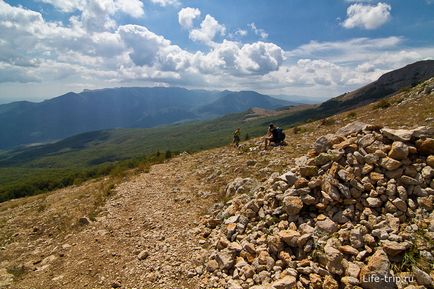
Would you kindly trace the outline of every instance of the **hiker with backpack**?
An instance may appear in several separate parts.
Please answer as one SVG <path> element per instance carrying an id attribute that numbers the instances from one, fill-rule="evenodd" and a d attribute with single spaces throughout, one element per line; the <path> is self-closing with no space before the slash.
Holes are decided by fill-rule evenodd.
<path id="1" fill-rule="evenodd" d="M 233 143 L 235 147 L 239 147 L 240 138 L 241 132 L 240 133 L 240 128 L 237 128 L 234 133 L 233 136 Z"/>
<path id="2" fill-rule="evenodd" d="M 269 148 L 268 147 L 268 145 L 278 146 L 279 145 L 283 145 L 287 144 L 284 141 L 284 140 L 286 136 L 282 129 L 279 127 L 275 127 L 275 126 L 272 122 L 269 126 L 268 130 L 267 135 L 265 138 L 265 149 Z"/>

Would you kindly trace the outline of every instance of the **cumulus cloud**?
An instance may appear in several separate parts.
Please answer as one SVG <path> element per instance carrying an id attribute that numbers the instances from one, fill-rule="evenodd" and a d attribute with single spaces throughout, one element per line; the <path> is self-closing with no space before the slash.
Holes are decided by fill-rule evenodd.
<path id="1" fill-rule="evenodd" d="M 130 50 L 129 56 L 130 56 L 135 65 L 142 66 L 153 66 L 157 60 L 157 57 L 161 49 L 170 45 L 170 41 L 167 40 L 163 37 L 156 34 L 150 31 L 145 27 L 137 25 L 130 25 L 120 26 L 118 31 L 121 38 L 126 45 Z"/>
<path id="2" fill-rule="evenodd" d="M 255 23 L 252 23 L 248 24 L 248 25 L 256 35 L 260 36 L 260 38 L 264 39 L 268 38 L 269 35 L 268 34 L 264 29 L 261 29 L 257 28 Z"/>
<path id="3" fill-rule="evenodd" d="M 200 25 L 200 28 L 194 29 L 190 31 L 189 36 L 191 40 L 201 42 L 206 44 L 211 45 L 215 36 L 219 34 L 223 36 L 224 35 L 226 30 L 224 25 L 220 24 L 216 19 L 208 14 L 207 14 L 205 18 Z"/>
<path id="4" fill-rule="evenodd" d="M 383 73 L 421 59 L 434 56 L 434 47 L 402 49 L 407 40 L 401 37 L 369 38 L 360 38 L 331 42 L 312 41 L 287 52 L 274 43 L 263 41 L 248 43 L 224 39 L 227 29 L 212 16 L 206 15 L 199 27 L 194 27 L 194 20 L 200 16 L 200 10 L 187 7 L 178 12 L 178 19 L 181 26 L 187 28 L 191 39 L 208 45 L 207 50 L 188 51 L 174 44 L 169 40 L 144 26 L 131 24 L 121 25 L 115 22 L 117 12 L 139 17 L 143 7 L 135 0 L 82 0 L 91 4 L 84 8 L 75 2 L 58 9 L 64 11 L 76 11 L 66 24 L 45 19 L 41 13 L 12 5 L 0 0 L 0 81 L 3 88 L 13 82 L 21 83 L 55 83 L 70 87 L 92 87 L 141 84 L 166 86 L 177 85 L 199 88 L 230 89 L 254 89 L 262 92 L 316 94 L 332 96 L 343 90 L 350 90 L 374 80 Z M 240 29 L 233 32 L 234 36 L 244 36 L 248 31 Z M 260 33 L 255 24 L 254 29 Z"/>
<path id="5" fill-rule="evenodd" d="M 243 45 L 237 42 L 225 40 L 222 43 L 216 44 L 210 52 L 206 54 L 201 53 L 197 54 L 193 57 L 193 65 L 199 69 L 203 73 L 215 74 L 218 73 L 227 73 L 238 76 L 247 75 L 264 75 L 272 71 L 277 70 L 284 60 L 284 51 L 278 46 L 272 43 L 259 42 L 250 44 L 245 44 Z"/>
<path id="6" fill-rule="evenodd" d="M 144 15 L 144 11 L 143 4 L 140 0 L 119 0 L 115 2 L 115 7 L 120 11 L 121 11 L 126 14 L 136 18 L 142 17 Z"/>
<path id="7" fill-rule="evenodd" d="M 181 26 L 188 29 L 192 28 L 194 19 L 195 19 L 200 16 L 201 13 L 199 9 L 195 8 L 188 7 L 181 9 L 178 13 L 178 21 Z"/>
<path id="8" fill-rule="evenodd" d="M 351 5 L 347 8 L 347 17 L 342 24 L 343 27 L 349 29 L 357 27 L 367 29 L 375 29 L 381 26 L 390 20 L 390 15 L 391 5 L 381 2 L 376 5 L 366 5 L 358 3 Z"/>

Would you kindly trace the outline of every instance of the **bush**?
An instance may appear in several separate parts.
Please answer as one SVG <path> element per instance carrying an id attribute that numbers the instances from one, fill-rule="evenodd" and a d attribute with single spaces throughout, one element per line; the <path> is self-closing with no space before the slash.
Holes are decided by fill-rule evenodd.
<path id="1" fill-rule="evenodd" d="M 334 125 L 336 122 L 336 120 L 332 118 L 324 118 L 326 119 L 322 119 L 320 123 L 320 126 L 325 126 Z"/>
<path id="2" fill-rule="evenodd" d="M 381 100 L 374 105 L 374 108 L 377 109 L 385 109 L 391 106 L 390 102 L 388 101 L 389 100 L 383 99 Z"/>
<path id="3" fill-rule="evenodd" d="M 354 119 L 357 115 L 357 113 L 355 112 L 350 112 L 349 114 L 348 112 L 347 118 L 350 119 Z"/>

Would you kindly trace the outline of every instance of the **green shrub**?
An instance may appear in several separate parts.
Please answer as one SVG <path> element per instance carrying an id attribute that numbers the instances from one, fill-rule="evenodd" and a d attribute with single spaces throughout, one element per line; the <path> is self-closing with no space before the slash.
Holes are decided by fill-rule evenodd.
<path id="1" fill-rule="evenodd" d="M 357 113 L 355 112 L 350 112 L 349 114 L 348 112 L 347 118 L 350 119 L 354 119 L 357 115 Z"/>
<path id="2" fill-rule="evenodd" d="M 385 109 L 391 106 L 390 102 L 388 101 L 389 100 L 383 99 L 381 100 L 374 105 L 374 108 L 377 109 Z"/>
<path id="3" fill-rule="evenodd" d="M 334 125 L 336 122 L 336 120 L 332 118 L 324 118 L 326 119 L 322 119 L 320 123 L 321 126 L 327 126 Z"/>

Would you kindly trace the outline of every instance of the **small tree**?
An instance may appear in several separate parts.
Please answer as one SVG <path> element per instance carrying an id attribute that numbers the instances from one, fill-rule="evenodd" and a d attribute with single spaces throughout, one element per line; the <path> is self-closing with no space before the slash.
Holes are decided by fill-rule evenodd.
<path id="1" fill-rule="evenodd" d="M 246 141 L 250 139 L 250 137 L 248 133 L 246 133 L 245 136 L 244 140 Z"/>
<path id="2" fill-rule="evenodd" d="M 170 150 L 167 150 L 165 154 L 165 158 L 168 159 L 170 159 L 172 156 L 172 154 Z"/>

